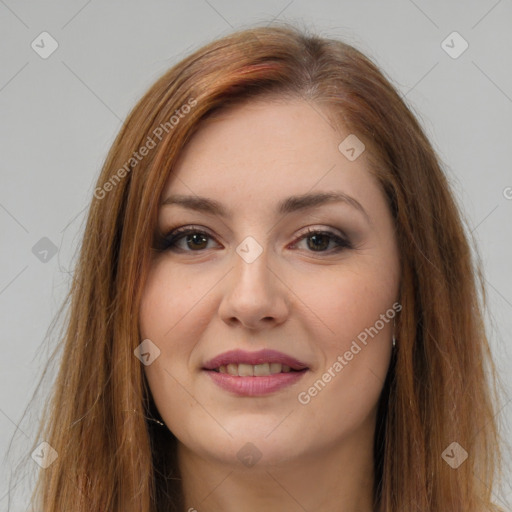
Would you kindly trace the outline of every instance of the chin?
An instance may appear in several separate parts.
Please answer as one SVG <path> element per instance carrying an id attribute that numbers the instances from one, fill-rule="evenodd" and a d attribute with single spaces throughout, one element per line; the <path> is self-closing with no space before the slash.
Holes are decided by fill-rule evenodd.
<path id="1" fill-rule="evenodd" d="M 224 423 L 225 428 L 233 436 L 231 437 L 221 428 L 217 426 L 214 430 L 195 432 L 189 429 L 186 440 L 179 438 L 186 448 L 203 458 L 208 459 L 239 469 L 256 467 L 260 468 L 280 465 L 291 461 L 304 453 L 305 443 L 304 436 L 297 432 L 291 432 L 279 424 L 283 418 L 277 419 L 273 417 L 264 422 L 261 418 L 256 422 L 248 416 L 244 418 L 238 418 L 233 422 Z"/>

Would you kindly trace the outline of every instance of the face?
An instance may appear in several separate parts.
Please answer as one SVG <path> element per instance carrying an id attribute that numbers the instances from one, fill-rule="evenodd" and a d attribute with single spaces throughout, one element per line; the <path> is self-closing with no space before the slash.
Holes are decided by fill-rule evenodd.
<path id="1" fill-rule="evenodd" d="M 337 147 L 350 133 L 335 130 L 325 120 L 327 113 L 298 99 L 280 103 L 259 101 L 236 107 L 205 123 L 185 148 L 163 192 L 158 221 L 162 235 L 144 289 L 139 318 L 141 339 L 149 339 L 161 352 L 152 363 L 144 367 L 155 403 L 167 426 L 179 440 L 181 446 L 203 458 L 236 464 L 250 441 L 258 450 L 261 464 L 285 461 L 343 447 L 362 432 L 373 434 L 377 404 L 389 365 L 394 317 L 398 309 L 399 260 L 391 215 L 378 181 L 368 172 L 365 152 L 351 162 Z M 177 197 L 205 198 L 209 201 L 182 201 Z M 328 200 L 320 194 L 338 194 Z"/>

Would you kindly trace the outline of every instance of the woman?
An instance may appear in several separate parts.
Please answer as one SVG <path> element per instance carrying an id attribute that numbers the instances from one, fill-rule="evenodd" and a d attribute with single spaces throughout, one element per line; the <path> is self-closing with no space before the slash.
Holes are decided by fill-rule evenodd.
<path id="1" fill-rule="evenodd" d="M 475 270 L 459 213 L 433 148 L 397 92 L 369 59 L 344 42 L 312 36 L 284 26 L 243 30 L 205 46 L 173 67 L 151 87 L 129 116 L 112 147 L 96 186 L 70 296 L 70 311 L 59 374 L 40 436 L 59 455 L 41 471 L 33 503 L 43 511 L 269 510 L 348 511 L 497 511 L 490 498 L 500 463 L 494 399 L 486 379 L 495 375 L 483 324 Z"/>

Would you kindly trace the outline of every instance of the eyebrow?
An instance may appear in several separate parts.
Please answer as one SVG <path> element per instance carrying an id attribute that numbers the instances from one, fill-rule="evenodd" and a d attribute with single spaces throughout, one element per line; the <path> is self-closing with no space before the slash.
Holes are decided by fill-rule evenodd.
<path id="1" fill-rule="evenodd" d="M 310 193 L 299 195 L 291 196 L 279 202 L 276 210 L 278 214 L 283 215 L 323 205 L 334 202 L 341 202 L 353 207 L 363 214 L 370 223 L 370 218 L 360 202 L 351 196 L 341 192 L 324 192 L 320 193 Z M 220 216 L 224 218 L 229 218 L 233 215 L 222 204 L 215 200 L 206 197 L 182 195 L 174 195 L 166 198 L 161 204 L 161 206 L 171 205 L 175 204 L 193 210 Z"/>

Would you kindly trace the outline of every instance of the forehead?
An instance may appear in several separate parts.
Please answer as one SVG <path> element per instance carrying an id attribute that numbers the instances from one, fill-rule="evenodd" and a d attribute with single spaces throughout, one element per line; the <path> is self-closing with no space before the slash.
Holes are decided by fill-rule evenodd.
<path id="1" fill-rule="evenodd" d="M 345 129 L 336 129 L 328 117 L 328 112 L 318 105 L 298 99 L 283 101 L 254 101 L 219 112 L 202 124 L 183 150 L 165 186 L 164 196 L 171 194 L 194 194 L 216 198 L 233 205 L 243 206 L 248 201 L 268 204 L 278 202 L 281 197 L 315 191 L 341 191 L 371 201 L 371 196 L 380 192 L 374 177 L 368 172 L 364 152 L 354 161 L 348 160 L 338 149 L 339 144 L 351 133 Z"/>

